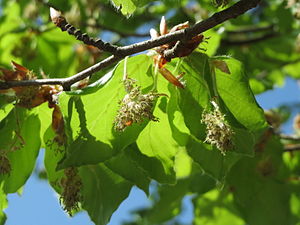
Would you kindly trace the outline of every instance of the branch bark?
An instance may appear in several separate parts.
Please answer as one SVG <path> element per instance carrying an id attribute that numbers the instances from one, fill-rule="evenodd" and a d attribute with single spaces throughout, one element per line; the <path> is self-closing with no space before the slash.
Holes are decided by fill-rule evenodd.
<path id="1" fill-rule="evenodd" d="M 117 47 L 114 53 L 115 55 L 111 56 L 96 64 L 70 77 L 66 78 L 61 78 L 29 80 L 20 81 L 0 82 L 0 89 L 7 89 L 12 87 L 23 86 L 36 86 L 48 84 L 55 84 L 62 85 L 65 91 L 70 90 L 70 86 L 75 83 L 110 65 L 118 61 L 127 56 L 147 50 L 158 46 L 172 42 L 189 40 L 193 37 L 222 23 L 230 19 L 235 18 L 249 10 L 256 7 L 261 0 L 241 0 L 232 6 L 222 11 L 216 13 L 207 19 L 197 23 L 194 26 L 158 37 L 158 38 L 141 42 L 134 44 L 122 47 Z"/>
<path id="2" fill-rule="evenodd" d="M 284 147 L 284 152 L 290 152 L 299 151 L 300 149 L 300 144 L 296 144 L 292 145 L 289 145 Z"/>
<path id="3" fill-rule="evenodd" d="M 300 141 L 300 137 L 297 137 L 283 134 L 279 134 L 279 136 L 281 139 L 293 141 Z"/>

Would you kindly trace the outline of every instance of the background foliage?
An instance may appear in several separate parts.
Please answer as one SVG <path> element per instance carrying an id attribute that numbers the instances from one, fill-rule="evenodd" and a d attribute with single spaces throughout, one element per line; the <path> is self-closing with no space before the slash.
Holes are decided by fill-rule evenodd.
<path id="1" fill-rule="evenodd" d="M 282 84 L 287 76 L 298 80 L 300 64 L 299 56 L 300 46 L 299 31 L 300 6 L 298 1 L 271 0 L 262 1 L 258 8 L 205 32 L 204 36 L 208 38 L 190 55 L 167 63 L 166 68 L 175 75 L 184 72 L 185 89 L 177 88 L 158 74 L 157 81 L 152 57 L 144 53 L 132 56 L 127 61 L 127 72 L 129 77 L 135 79 L 144 93 L 148 93 L 153 86 L 157 84 L 157 92 L 162 94 L 155 103 L 153 114 L 159 118 L 159 122 L 147 121 L 127 127 L 124 132 L 115 132 L 114 123 L 120 103 L 126 93 L 122 81 L 124 70 L 124 61 L 93 75 L 89 81 L 90 85 L 80 90 L 61 93 L 58 102 L 63 117 L 64 131 L 58 134 L 52 127 L 52 110 L 45 103 L 32 109 L 26 109 L 17 105 L 15 98 L 0 93 L 0 208 L 0 224 L 4 224 L 6 215 L 2 212 L 7 206 L 6 194 L 19 192 L 32 172 L 40 149 L 45 149 L 45 170 L 49 183 L 62 197 L 63 208 L 73 213 L 85 209 L 95 224 L 107 224 L 113 213 L 127 196 L 134 185 L 144 191 L 153 201 L 152 206 L 135 212 L 136 216 L 130 224 L 176 224 L 176 217 L 181 211 L 183 197 L 191 195 L 194 208 L 194 224 L 248 224 L 252 225 L 279 224 L 299 224 L 300 182 L 299 153 L 288 150 L 299 142 L 299 121 L 295 120 L 295 135 L 287 140 L 280 133 L 280 125 L 286 121 L 292 108 L 287 106 L 264 112 L 256 102 L 254 94 L 259 94 Z M 148 31 L 151 27 L 158 28 L 161 16 L 165 15 L 170 26 L 187 21 L 191 23 L 205 19 L 222 8 L 216 6 L 226 2 L 205 0 L 191 1 L 180 1 L 92 0 L 44 1 L 15 1 L 1 0 L 0 5 L 0 67 L 9 69 L 11 59 L 33 71 L 39 78 L 68 77 L 107 57 L 106 53 L 82 44 L 57 28 L 49 20 L 49 4 L 63 11 L 69 22 L 84 31 L 118 45 L 125 45 L 149 38 Z M 211 100 L 216 101 L 233 133 L 232 139 L 233 145 L 224 155 L 217 147 L 206 142 L 207 129 L 201 114 L 214 110 Z M 77 208 L 69 210 L 65 200 L 67 196 L 81 201 Z M 157 188 L 149 195 L 150 182 Z M 9 169 L 10 173 L 5 173 L 5 169 Z"/>

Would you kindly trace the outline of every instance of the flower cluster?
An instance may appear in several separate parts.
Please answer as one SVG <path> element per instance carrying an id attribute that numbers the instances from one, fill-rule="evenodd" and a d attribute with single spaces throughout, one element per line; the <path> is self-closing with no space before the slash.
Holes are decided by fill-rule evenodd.
<path id="1" fill-rule="evenodd" d="M 142 123 L 145 118 L 154 121 L 159 121 L 153 114 L 152 110 L 154 105 L 154 101 L 156 100 L 159 95 L 156 93 L 151 92 L 146 94 L 142 94 L 140 86 L 135 85 L 136 81 L 132 79 L 128 78 L 123 81 L 124 83 L 125 89 L 127 93 L 123 99 L 120 103 L 120 108 L 116 117 L 115 122 L 115 130 L 120 131 L 124 131 L 126 127 L 130 126 L 134 123 Z"/>
<path id="2" fill-rule="evenodd" d="M 1 154 L 0 157 L 0 175 L 5 175 L 10 173 L 11 169 L 11 165 L 9 159 L 3 154 Z"/>
<path id="3" fill-rule="evenodd" d="M 78 171 L 76 167 L 71 167 L 64 170 L 64 172 L 66 177 L 62 178 L 60 182 L 61 186 L 64 189 L 60 198 L 60 202 L 64 205 L 64 210 L 68 212 L 70 216 L 72 215 L 72 211 L 74 210 L 78 210 L 79 208 L 79 204 L 81 200 L 81 196 L 80 191 L 82 187 L 82 184 L 80 176 L 78 175 Z"/>
<path id="4" fill-rule="evenodd" d="M 233 147 L 232 138 L 232 137 L 234 133 L 231 128 L 226 122 L 224 116 L 221 112 L 218 105 L 213 101 L 212 102 L 213 107 L 214 105 L 214 110 L 209 112 L 205 111 L 203 113 L 201 122 L 205 124 L 206 126 L 206 137 L 205 142 L 209 143 L 216 146 L 221 152 L 224 156 L 228 150 Z"/>

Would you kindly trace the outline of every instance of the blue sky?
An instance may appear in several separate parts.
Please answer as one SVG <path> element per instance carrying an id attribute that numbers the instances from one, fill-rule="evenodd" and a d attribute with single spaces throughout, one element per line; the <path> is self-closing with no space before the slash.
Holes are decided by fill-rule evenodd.
<path id="1" fill-rule="evenodd" d="M 61 209 L 56 195 L 46 181 L 41 181 L 35 176 L 31 176 L 24 188 L 22 195 L 12 194 L 8 195 L 9 206 L 5 211 L 8 217 L 6 225 L 51 225 L 55 224 L 64 225 L 90 225 L 94 224 L 90 220 L 86 212 L 79 213 L 75 217 L 71 218 Z M 299 101 L 300 96 L 299 87 L 295 81 L 288 78 L 284 87 L 269 91 L 257 96 L 258 103 L 265 109 L 269 109 L 280 106 L 281 104 L 286 103 L 292 104 Z M 122 221 L 131 219 L 130 211 L 137 208 L 149 205 L 149 203 L 144 193 L 137 188 L 133 188 L 127 200 L 123 202 L 119 208 L 114 214 L 109 225 L 118 225 Z M 185 199 L 185 205 L 187 206 L 185 212 L 181 217 L 181 221 L 189 222 L 192 217 L 192 209 L 188 199 Z M 292 133 L 292 118 L 283 128 L 283 132 L 288 133 Z M 43 150 L 41 150 L 37 166 L 41 167 Z"/>

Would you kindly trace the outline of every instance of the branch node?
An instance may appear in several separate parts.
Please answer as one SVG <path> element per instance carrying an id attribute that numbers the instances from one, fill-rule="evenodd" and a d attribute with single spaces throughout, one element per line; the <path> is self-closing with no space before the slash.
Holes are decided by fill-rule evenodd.
<path id="1" fill-rule="evenodd" d="M 62 84 L 63 90 L 64 91 L 71 91 L 71 84 L 68 83 L 70 82 L 66 82 Z"/>

